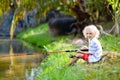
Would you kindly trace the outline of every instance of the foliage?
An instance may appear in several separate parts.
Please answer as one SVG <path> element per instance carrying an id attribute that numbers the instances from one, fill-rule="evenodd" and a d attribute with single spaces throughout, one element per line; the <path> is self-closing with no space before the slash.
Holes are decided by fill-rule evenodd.
<path id="1" fill-rule="evenodd" d="M 118 0 L 106 0 L 109 2 L 109 6 L 112 6 L 110 8 L 112 9 L 110 10 L 111 12 L 114 23 L 114 25 L 110 32 L 114 31 L 114 33 L 117 37 L 120 33 L 120 29 L 118 21 L 120 20 L 120 1 Z"/>
<path id="2" fill-rule="evenodd" d="M 89 12 L 94 19 L 95 20 L 99 20 L 97 19 L 102 18 L 103 15 L 105 18 L 105 11 L 104 13 L 105 7 L 105 1 L 103 0 L 86 0 L 86 6 L 87 12 Z"/>
<path id="3" fill-rule="evenodd" d="M 72 13 L 67 5 L 70 5 L 71 7 L 77 4 L 78 4 L 79 1 L 77 0 L 22 0 L 20 1 L 16 1 L 16 3 L 19 3 L 21 8 L 23 8 L 27 10 L 31 10 L 35 8 L 37 8 L 39 12 L 38 15 L 38 16 L 43 17 L 41 16 L 45 16 L 46 12 L 52 8 L 58 9 L 62 11 L 65 11 L 67 13 L 72 14 Z M 88 12 L 90 12 L 94 10 L 94 8 L 98 7 L 96 8 L 100 10 L 100 11 L 103 10 L 101 6 L 101 5 L 105 5 L 103 4 L 104 2 L 105 1 L 101 0 L 99 2 L 96 0 L 86 0 L 88 1 L 84 1 L 86 2 L 86 7 L 87 5 L 88 10 L 92 10 Z M 1 0 L 1 2 L 0 2 L 3 6 L 2 5 L 1 9 L 6 9 L 4 10 L 5 12 L 7 8 L 8 9 L 10 2 L 11 1 L 7 0 L 9 2 L 5 2 L 5 0 Z M 6 7 L 7 4 L 8 7 Z"/>
<path id="4" fill-rule="evenodd" d="M 48 25 L 47 24 L 38 26 L 34 29 L 32 28 L 28 29 L 22 33 L 18 34 L 17 37 L 18 38 L 25 40 L 35 45 L 39 46 L 43 46 L 51 42 L 52 41 L 52 37 L 50 36 L 48 28 L 47 29 Z"/>
<path id="5" fill-rule="evenodd" d="M 1 12 L 8 11 L 10 3 L 10 0 L 0 0 L 0 6 L 1 4 L 0 9 Z"/>
<path id="6" fill-rule="evenodd" d="M 91 17 L 95 19 L 93 20 L 98 20 L 100 16 L 104 16 L 103 17 L 107 15 L 103 13 L 107 11 L 103 10 L 105 9 L 105 4 L 104 0 L 98 0 L 100 1 L 96 0 L 7 0 L 8 1 L 4 0 L 0 0 L 1 7 L 0 8 L 0 13 L 2 16 L 2 13 L 7 12 L 10 8 L 11 1 L 14 1 L 16 11 L 15 9 L 15 12 L 12 23 L 11 28 L 11 35 L 12 37 L 14 32 L 15 26 L 19 18 L 18 16 L 21 16 L 21 13 L 23 18 L 24 16 L 25 11 L 29 11 L 35 9 L 39 10 L 38 11 L 37 16 L 36 14 L 36 19 L 39 19 L 45 16 L 47 11 L 51 9 L 52 8 L 58 9 L 65 13 L 66 14 L 70 14 L 75 16 L 76 17 L 77 17 L 74 12 L 71 11 L 70 7 L 74 7 L 76 5 L 82 6 L 84 4 L 78 4 L 81 2 L 79 1 L 84 1 L 86 3 L 85 7 L 86 5 L 87 12 L 91 14 L 93 16 Z"/>
<path id="7" fill-rule="evenodd" d="M 104 51 L 108 52 L 111 51 L 116 52 L 120 52 L 120 49 L 117 47 L 120 47 L 120 38 L 119 37 L 111 36 L 102 36 L 102 38 L 100 40 L 102 43 Z"/>
<path id="8" fill-rule="evenodd" d="M 34 10 L 35 8 L 39 10 L 37 11 L 41 11 L 37 13 L 40 13 L 40 17 L 36 16 L 39 18 L 45 14 L 46 14 L 46 11 L 54 7 L 56 7 L 60 5 L 55 3 L 59 3 L 59 1 L 55 0 L 50 1 L 48 0 L 40 0 L 42 1 L 38 0 L 11 0 L 13 1 L 8 3 L 10 4 L 13 3 L 11 4 L 16 5 L 14 9 L 15 9 L 15 10 L 12 22 L 10 32 L 10 39 L 12 40 L 14 33 L 14 31 L 16 27 L 16 23 L 17 23 L 19 19 L 18 16 L 20 16 L 24 17 L 24 13 L 25 11 Z M 20 14 L 22 11 L 22 15 Z"/>
<path id="9" fill-rule="evenodd" d="M 113 20 L 117 19 L 118 20 L 120 16 L 120 1 L 118 0 L 106 0 L 109 2 L 109 6 L 111 6 L 111 10 L 110 11 L 113 16 Z"/>
<path id="10" fill-rule="evenodd" d="M 43 52 L 47 51 L 43 48 L 45 47 L 38 47 L 31 44 L 30 43 L 20 39 L 17 41 L 19 41 L 23 44 L 24 44 L 25 47 L 31 50 L 38 52 L 39 51 Z"/>

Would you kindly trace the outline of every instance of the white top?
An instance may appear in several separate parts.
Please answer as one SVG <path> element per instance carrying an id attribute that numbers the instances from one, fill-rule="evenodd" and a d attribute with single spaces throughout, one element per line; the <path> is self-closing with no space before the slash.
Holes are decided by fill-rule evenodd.
<path id="1" fill-rule="evenodd" d="M 89 53 L 93 55 L 90 55 L 88 58 L 88 62 L 95 62 L 99 61 L 102 55 L 102 48 L 101 44 L 97 38 L 93 38 L 92 40 L 89 40 Z"/>

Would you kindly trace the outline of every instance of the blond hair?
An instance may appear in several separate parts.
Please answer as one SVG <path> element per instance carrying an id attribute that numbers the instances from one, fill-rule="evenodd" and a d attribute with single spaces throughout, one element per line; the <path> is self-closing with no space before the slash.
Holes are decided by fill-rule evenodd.
<path id="1" fill-rule="evenodd" d="M 95 32 L 95 37 L 98 38 L 99 38 L 100 33 L 96 26 L 94 25 L 89 25 L 85 27 L 83 31 L 83 35 L 84 35 L 86 39 L 86 29 L 88 29 L 88 28 Z"/>

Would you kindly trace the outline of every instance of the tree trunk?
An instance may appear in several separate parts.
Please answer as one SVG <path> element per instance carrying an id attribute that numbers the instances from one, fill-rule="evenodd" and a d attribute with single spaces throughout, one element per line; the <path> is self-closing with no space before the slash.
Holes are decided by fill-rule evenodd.
<path id="1" fill-rule="evenodd" d="M 77 0 L 76 5 L 73 6 L 75 7 L 70 7 L 70 8 L 75 14 L 78 21 L 75 23 L 78 29 L 78 33 L 82 35 L 82 31 L 86 25 L 88 25 L 92 23 L 91 19 L 90 21 L 90 16 L 91 16 L 88 12 L 84 11 L 86 10 L 85 1 L 83 0 Z"/>
<path id="2" fill-rule="evenodd" d="M 20 4 L 21 0 L 19 0 L 16 2 L 15 0 L 11 0 L 11 1 L 10 5 L 14 5 L 15 12 L 14 13 L 12 22 L 10 30 L 10 40 L 12 40 L 14 36 L 14 31 L 16 27 L 17 21 L 18 23 L 18 18 L 16 16 L 20 13 L 18 12 L 20 9 Z"/>
<path id="3" fill-rule="evenodd" d="M 97 28 L 99 28 L 100 33 L 104 35 L 110 36 L 112 35 L 104 31 L 102 26 L 101 25 L 97 25 Z"/>
<path id="4" fill-rule="evenodd" d="M 115 23 L 112 28 L 109 32 L 112 33 L 116 36 L 118 36 L 120 33 L 119 25 L 117 20 L 115 18 Z"/>
<path id="5" fill-rule="evenodd" d="M 115 21 L 115 25 L 113 26 L 115 26 L 114 35 L 118 36 L 120 32 L 119 27 L 119 25 L 117 21 Z"/>
<path id="6" fill-rule="evenodd" d="M 78 0 L 78 1 L 80 4 L 82 8 L 82 11 L 86 11 L 86 7 L 85 2 L 84 0 Z"/>

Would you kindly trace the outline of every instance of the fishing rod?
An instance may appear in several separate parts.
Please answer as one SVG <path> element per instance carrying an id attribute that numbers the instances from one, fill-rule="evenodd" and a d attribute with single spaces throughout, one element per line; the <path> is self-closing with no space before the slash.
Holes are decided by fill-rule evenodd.
<path id="1" fill-rule="evenodd" d="M 77 52 L 78 50 L 64 50 L 66 51 L 62 51 L 50 52 L 40 52 L 28 53 L 20 54 L 16 54 L 4 55 L 0 56 L 0 58 L 8 57 L 15 56 L 22 56 L 33 55 L 46 54 L 51 54 L 64 52 Z M 88 49 L 81 49 L 83 50 L 79 50 L 81 51 L 88 51 Z"/>

